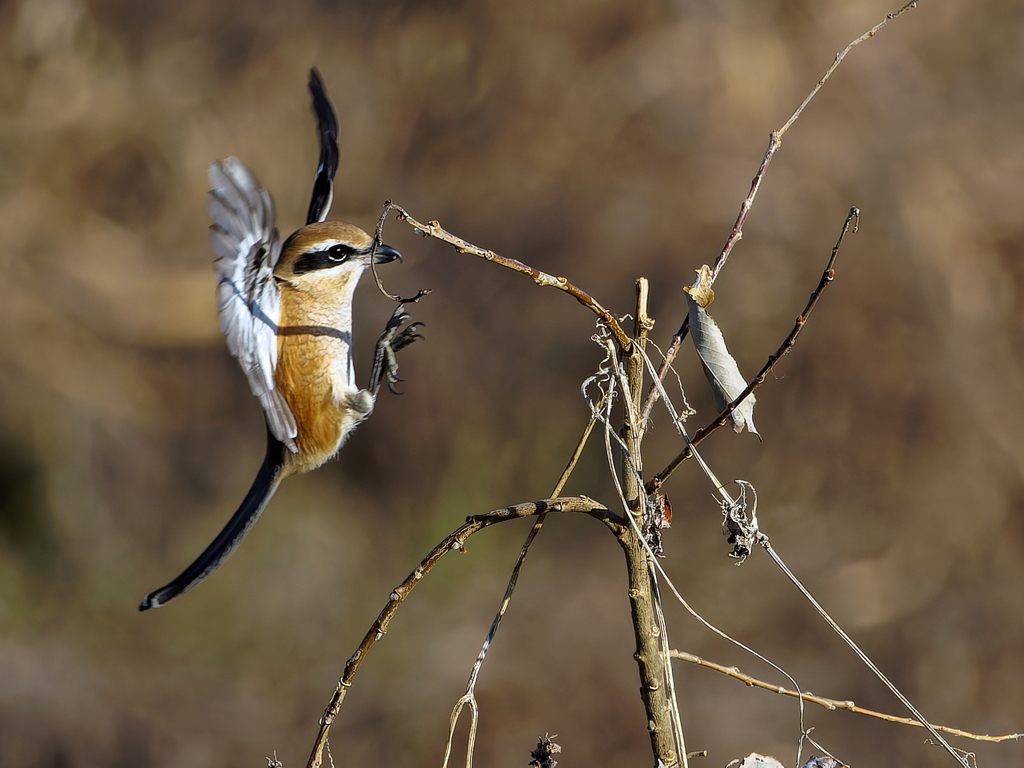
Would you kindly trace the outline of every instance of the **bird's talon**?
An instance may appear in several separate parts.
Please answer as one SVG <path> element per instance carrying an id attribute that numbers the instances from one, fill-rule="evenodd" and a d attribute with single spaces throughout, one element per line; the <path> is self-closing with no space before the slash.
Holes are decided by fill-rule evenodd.
<path id="1" fill-rule="evenodd" d="M 396 394 L 402 394 L 394 385 L 403 380 L 398 374 L 398 367 L 396 352 L 424 337 L 416 331 L 425 324 L 421 322 L 413 322 L 402 329 L 403 324 L 411 320 L 411 316 L 405 310 L 404 305 L 412 300 L 403 300 L 395 309 L 378 341 L 369 389 L 375 394 L 386 380 L 389 389 Z"/>

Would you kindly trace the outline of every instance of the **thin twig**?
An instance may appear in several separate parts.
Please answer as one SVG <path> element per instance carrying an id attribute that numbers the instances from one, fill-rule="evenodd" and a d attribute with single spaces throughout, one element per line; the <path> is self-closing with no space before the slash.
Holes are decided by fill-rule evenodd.
<path id="1" fill-rule="evenodd" d="M 911 0 L 897 11 L 887 14 L 883 20 L 861 36 L 850 43 L 840 52 L 836 54 L 835 60 L 805 99 L 785 124 L 776 133 L 781 137 L 799 117 L 803 110 L 814 97 L 850 51 L 857 45 L 871 38 L 890 22 L 909 10 L 917 6 L 919 0 Z"/>
<path id="2" fill-rule="evenodd" d="M 349 658 L 335 691 L 320 721 L 320 728 L 307 764 L 308 768 L 319 768 L 322 764 L 330 728 L 340 711 L 341 706 L 362 661 L 373 645 L 385 635 L 391 620 L 399 607 L 415 587 L 444 556 L 454 550 L 465 551 L 465 542 L 470 536 L 493 524 L 536 515 L 547 512 L 583 513 L 600 520 L 616 534 L 627 522 L 603 505 L 584 496 L 547 499 L 512 506 L 468 517 L 463 525 L 448 535 L 422 560 L 420 564 L 391 594 L 387 603 L 364 637 L 354 654 Z"/>
<path id="3" fill-rule="evenodd" d="M 472 768 L 472 763 L 479 720 L 479 707 L 474 695 L 470 690 L 459 699 L 453 710 L 450 720 L 449 732 L 442 764 L 442 768 L 447 768 L 451 755 L 456 727 L 464 707 L 468 706 L 470 710 L 470 725 L 467 740 L 466 767 Z"/>
<path id="4" fill-rule="evenodd" d="M 515 259 L 501 256 L 490 250 L 479 247 L 443 229 L 437 221 L 431 221 L 426 224 L 421 223 L 408 214 L 401 206 L 388 201 L 384 205 L 383 217 L 391 210 L 397 211 L 398 219 L 409 223 L 418 234 L 438 239 L 451 245 L 463 253 L 469 253 L 530 277 L 537 285 L 556 288 L 570 295 L 600 318 L 603 323 L 608 326 L 616 340 L 622 347 L 627 348 L 631 341 L 617 320 L 592 297 L 563 277 L 557 277 L 541 271 Z"/>
<path id="5" fill-rule="evenodd" d="M 741 672 L 738 668 L 724 666 L 689 653 L 673 649 L 671 653 L 672 658 L 678 659 L 711 669 L 743 682 L 748 686 L 759 688 L 819 705 L 830 711 L 843 710 L 865 715 L 887 721 L 918 727 L 925 727 L 920 721 L 879 712 L 858 706 L 851 700 L 842 701 L 814 695 L 810 693 L 803 693 L 763 681 Z M 934 729 L 956 736 L 980 741 L 995 742 L 1024 740 L 1024 733 L 1017 733 L 998 736 L 981 735 L 946 726 L 933 725 Z"/>
<path id="6" fill-rule="evenodd" d="M 724 266 L 734 245 L 742 238 L 742 227 L 765 172 L 773 157 L 781 145 L 782 137 L 800 116 L 805 108 L 817 94 L 853 47 L 872 37 L 891 21 L 917 5 L 918 0 L 912 0 L 898 11 L 888 14 L 883 21 L 847 45 L 835 58 L 832 64 L 800 105 L 781 128 L 771 133 L 768 147 L 752 183 L 747 197 L 741 205 L 741 209 L 733 228 L 722 250 L 717 257 L 711 269 L 712 284 Z"/>
<path id="7" fill-rule="evenodd" d="M 846 46 L 835 58 L 833 62 L 808 95 L 781 128 L 771 133 L 766 151 L 752 181 L 747 196 L 741 204 L 739 213 L 725 244 L 715 260 L 711 272 L 711 284 L 715 280 L 728 259 L 734 246 L 743 238 L 742 229 L 764 175 L 774 156 L 780 147 L 782 137 L 799 117 L 810 102 L 817 94 L 853 47 L 871 38 L 890 22 L 908 10 L 917 6 L 918 0 L 912 0 L 898 10 L 887 15 L 881 22 Z M 658 377 L 663 380 L 688 332 L 690 319 L 686 316 L 666 351 L 664 360 L 659 368 Z M 652 386 L 648 391 L 642 411 L 646 418 L 657 398 L 657 390 Z"/>
<path id="8" fill-rule="evenodd" d="M 832 629 L 883 684 L 889 689 L 941 746 L 965 768 L 971 768 L 966 759 L 951 746 L 924 717 L 916 707 L 881 670 L 825 610 L 790 569 L 770 544 L 768 537 L 762 534 L 759 542 L 778 567 Z"/>
<path id="9" fill-rule="evenodd" d="M 658 381 L 663 382 L 674 361 L 676 355 L 689 330 L 689 315 L 687 314 L 678 330 L 673 336 L 664 354 L 656 375 Z M 658 398 L 658 389 L 656 383 L 652 381 L 641 409 L 642 424 L 646 424 Z"/>
<path id="10" fill-rule="evenodd" d="M 391 209 L 391 200 L 385 201 L 384 209 L 376 225 L 370 257 L 370 262 L 371 272 L 379 292 L 393 301 L 401 301 L 401 296 L 390 294 L 384 287 L 382 281 L 377 272 L 375 259 L 378 248 L 383 244 L 382 239 L 382 233 L 388 211 Z"/>
<path id="11" fill-rule="evenodd" d="M 741 204 L 740 211 L 725 244 L 715 260 L 711 270 L 710 284 L 713 283 L 724 266 L 735 245 L 743 236 L 742 229 L 764 175 L 776 152 L 781 146 L 781 131 L 773 131 L 770 135 L 769 143 L 760 165 L 753 179 L 747 196 Z"/>
<path id="12" fill-rule="evenodd" d="M 683 450 L 660 472 L 647 483 L 647 493 L 657 493 L 664 482 L 681 463 L 692 455 L 692 449 L 715 430 L 725 424 L 734 410 L 755 390 L 763 383 L 778 361 L 784 355 L 794 346 L 797 338 L 819 298 L 834 278 L 834 264 L 848 232 L 856 232 L 859 224 L 859 209 L 854 207 L 850 209 L 839 236 L 817 286 L 813 290 L 803 311 L 798 315 L 790 332 L 776 351 L 770 355 L 762 368 L 741 393 L 710 423 L 696 432 Z"/>
<path id="13" fill-rule="evenodd" d="M 475 694 L 475 685 L 489 648 L 511 601 L 523 565 L 532 544 L 542 528 L 549 512 L 545 510 L 539 513 L 521 548 L 520 553 L 513 568 L 501 602 L 471 670 L 465 692 L 455 704 L 451 717 L 448 738 L 442 768 L 447 768 L 450 759 L 456 727 L 462 711 L 467 705 L 470 709 L 471 718 L 467 742 L 467 766 L 471 766 L 479 717 L 479 712 Z M 591 416 L 589 423 L 585 428 L 570 459 L 551 494 L 551 498 L 558 497 L 579 459 L 596 422 L 595 416 Z"/>

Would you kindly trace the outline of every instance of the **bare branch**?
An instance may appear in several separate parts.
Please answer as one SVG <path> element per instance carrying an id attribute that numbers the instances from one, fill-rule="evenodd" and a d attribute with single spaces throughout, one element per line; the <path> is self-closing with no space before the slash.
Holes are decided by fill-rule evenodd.
<path id="1" fill-rule="evenodd" d="M 683 735 L 675 733 L 673 713 L 674 703 L 671 691 L 667 690 L 666 666 L 668 662 L 661 648 L 660 610 L 658 605 L 654 574 L 643 539 L 637 527 L 628 525 L 621 528 L 618 539 L 627 561 L 631 615 L 637 647 L 634 656 L 638 664 L 641 681 L 641 694 L 649 719 L 648 726 L 652 747 L 656 756 L 664 766 L 686 765 L 685 749 L 676 750 L 676 738 Z"/>
<path id="2" fill-rule="evenodd" d="M 924 724 L 917 720 L 883 713 L 857 706 L 853 701 L 845 701 L 816 696 L 810 693 L 803 693 L 762 681 L 744 673 L 735 667 L 728 667 L 704 659 L 695 655 L 673 649 L 671 653 L 672 658 L 685 661 L 720 672 L 743 682 L 748 686 L 759 688 L 819 705 L 830 711 L 844 710 L 873 717 L 887 721 L 924 728 Z M 995 742 L 1024 740 L 1024 733 L 1017 733 L 998 736 L 980 735 L 954 728 L 932 724 L 934 729 L 953 735 L 980 741 Z"/>
<path id="3" fill-rule="evenodd" d="M 800 116 L 807 105 L 817 94 L 853 47 L 872 37 L 892 20 L 917 5 L 917 0 L 912 0 L 898 11 L 888 14 L 883 21 L 850 43 L 836 56 L 834 61 L 809 94 L 781 128 L 771 133 L 768 147 L 752 183 L 747 197 L 741 205 L 740 212 L 725 245 L 712 266 L 712 284 L 724 266 L 733 247 L 742 237 L 742 227 L 757 192 L 763 176 L 774 155 L 780 147 L 782 137 Z"/>
<path id="4" fill-rule="evenodd" d="M 743 236 L 742 229 L 764 175 L 776 152 L 781 146 L 781 134 L 778 130 L 770 133 L 770 140 L 764 156 L 751 184 L 747 197 L 743 200 L 739 213 L 731 231 L 722 249 L 716 258 L 711 269 L 711 283 L 713 283 L 724 266 L 735 245 Z"/>
<path id="5" fill-rule="evenodd" d="M 544 510 L 538 514 L 521 548 L 520 553 L 512 570 L 501 602 L 472 667 L 464 694 L 456 703 L 451 716 L 446 750 L 442 766 L 445 768 L 449 763 L 456 727 L 462 711 L 465 707 L 469 706 L 471 719 L 467 747 L 468 760 L 472 759 L 479 719 L 478 706 L 475 697 L 475 687 L 479 673 L 502 620 L 506 613 L 517 585 L 520 572 L 534 540 L 544 526 L 548 511 Z M 592 416 L 579 439 L 575 450 L 551 494 L 552 497 L 558 497 L 577 463 L 597 420 Z"/>
<path id="6" fill-rule="evenodd" d="M 569 294 L 599 317 L 604 324 L 608 326 L 617 342 L 624 348 L 628 348 L 631 341 L 617 320 L 591 296 L 562 277 L 557 277 L 541 271 L 515 259 L 501 256 L 490 250 L 479 247 L 443 229 L 436 220 L 423 224 L 412 217 L 399 205 L 386 201 L 382 218 L 391 210 L 396 210 L 398 220 L 408 222 L 418 234 L 438 239 L 451 245 L 462 253 L 468 253 L 528 276 L 538 285 L 555 288 Z"/>
<path id="7" fill-rule="evenodd" d="M 638 342 L 623 353 L 606 334 L 600 341 L 608 353 L 602 368 L 607 374 L 603 413 L 591 406 L 593 414 L 602 422 L 608 469 L 629 523 L 616 534 L 627 562 L 631 618 L 636 644 L 635 658 L 641 681 L 641 695 L 647 715 L 652 750 L 658 764 L 671 768 L 687 766 L 685 743 L 678 711 L 668 654 L 668 637 L 658 591 L 654 557 L 643 530 L 646 508 L 639 465 L 640 432 L 638 421 L 639 392 L 642 385 L 644 356 Z M 619 434 L 615 434 L 611 422 L 611 407 L 617 387 L 622 390 L 623 424 Z M 642 289 L 638 291 L 637 319 L 646 316 L 645 293 Z M 622 450 L 621 482 L 615 464 L 613 443 Z"/>
<path id="8" fill-rule="evenodd" d="M 678 330 L 673 336 L 669 345 L 664 354 L 663 359 L 657 371 L 657 379 L 663 382 L 674 361 L 679 349 L 689 330 L 689 314 L 687 314 Z M 652 382 L 649 388 L 641 410 L 641 423 L 645 424 L 648 420 L 659 395 L 658 383 Z"/>
<path id="9" fill-rule="evenodd" d="M 840 52 L 836 56 L 833 63 L 828 69 L 809 94 L 781 129 L 775 132 L 780 138 L 799 117 L 804 109 L 819 91 L 853 47 L 871 38 L 890 22 L 912 8 L 916 8 L 918 0 L 912 0 L 897 11 L 887 14 L 885 18 L 871 29 L 850 43 Z"/>

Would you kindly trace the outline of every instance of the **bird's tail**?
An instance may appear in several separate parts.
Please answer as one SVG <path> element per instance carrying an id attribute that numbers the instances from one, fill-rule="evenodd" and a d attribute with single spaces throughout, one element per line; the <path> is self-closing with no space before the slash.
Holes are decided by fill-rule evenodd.
<path id="1" fill-rule="evenodd" d="M 191 589 L 206 578 L 226 560 L 254 525 L 285 475 L 283 471 L 286 449 L 268 430 L 266 457 L 249 491 L 238 509 L 218 535 L 196 560 L 171 582 L 147 595 L 138 607 L 140 611 L 159 607 Z"/>

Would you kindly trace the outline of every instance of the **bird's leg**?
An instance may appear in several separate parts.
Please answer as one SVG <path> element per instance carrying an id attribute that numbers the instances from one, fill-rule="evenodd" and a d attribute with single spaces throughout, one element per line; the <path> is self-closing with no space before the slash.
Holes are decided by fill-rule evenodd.
<path id="1" fill-rule="evenodd" d="M 373 367 L 368 388 L 375 397 L 385 379 L 389 388 L 394 394 L 401 394 L 394 386 L 403 380 L 398 375 L 396 352 L 424 336 L 417 332 L 425 323 L 415 321 L 402 329 L 402 325 L 412 318 L 406 311 L 404 305 L 416 299 L 402 301 L 396 308 L 376 344 Z"/>

